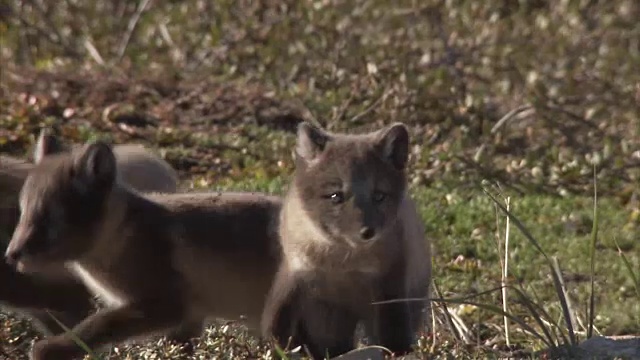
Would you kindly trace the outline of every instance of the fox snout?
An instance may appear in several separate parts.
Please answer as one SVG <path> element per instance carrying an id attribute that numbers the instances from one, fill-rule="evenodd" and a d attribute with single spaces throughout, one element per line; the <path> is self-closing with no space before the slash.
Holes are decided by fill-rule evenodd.
<path id="1" fill-rule="evenodd" d="M 24 233 L 20 228 L 16 228 L 13 236 L 5 253 L 5 260 L 8 265 L 14 266 L 24 257 L 25 253 L 25 242 L 26 244 Z"/>
<path id="2" fill-rule="evenodd" d="M 9 265 L 16 268 L 20 268 L 20 265 L 25 256 L 25 250 L 23 246 L 9 246 L 5 254 L 5 262 Z"/>
<path id="3" fill-rule="evenodd" d="M 5 254 L 5 259 L 6 263 L 12 266 L 15 266 L 22 256 L 22 253 L 21 249 L 7 249 L 6 253 Z"/>
<path id="4" fill-rule="evenodd" d="M 376 232 L 374 228 L 367 226 L 363 226 L 360 230 L 360 236 L 361 240 L 368 241 L 372 239 L 373 239 L 376 234 Z"/>
<path id="5" fill-rule="evenodd" d="M 353 213 L 356 217 L 357 221 L 354 222 L 355 228 L 352 227 L 352 236 L 356 238 L 360 243 L 367 244 L 376 241 L 380 232 L 381 227 L 384 226 L 384 220 L 376 213 L 370 210 L 365 207 L 364 209 L 358 206 Z"/>
<path id="6" fill-rule="evenodd" d="M 33 246 L 32 231 L 26 231 L 18 227 L 15 231 L 13 236 L 5 253 L 5 262 L 10 265 L 18 268 L 22 268 L 23 263 L 28 260 L 28 258 L 34 255 Z"/>

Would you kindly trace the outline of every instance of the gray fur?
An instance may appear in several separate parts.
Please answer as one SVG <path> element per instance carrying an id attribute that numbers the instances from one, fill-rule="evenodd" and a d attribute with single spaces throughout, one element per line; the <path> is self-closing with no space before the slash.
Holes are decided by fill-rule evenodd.
<path id="1" fill-rule="evenodd" d="M 0 265 L 0 278 L 4 288 L 0 292 L 0 305 L 30 317 L 44 334 L 57 334 L 63 329 L 45 312 L 45 308 L 52 311 L 56 317 L 68 326 L 73 326 L 94 309 L 91 296 L 81 283 L 77 282 L 65 267 L 57 264 L 40 268 L 29 274 L 18 273 L 3 261 Z M 127 145 L 114 146 L 114 152 L 120 180 L 138 191 L 175 192 L 177 188 L 177 175 L 170 165 L 140 145 Z M 5 155 L 0 155 L 0 250 L 4 253 L 10 237 L 18 221 L 19 214 L 18 203 L 18 195 L 28 175 L 34 167 L 34 163 Z M 79 146 L 66 146 L 48 129 L 44 127 L 39 134 L 33 153 L 34 162 L 39 162 L 47 156 L 66 152 Z M 56 230 L 50 227 L 49 231 Z"/>
<path id="2" fill-rule="evenodd" d="M 273 336 L 284 344 L 291 335 L 295 344 L 306 344 L 314 357 L 321 358 L 327 350 L 332 357 L 352 349 L 356 324 L 363 320 L 369 334 L 380 344 L 398 353 L 410 351 L 416 333 L 422 329 L 424 303 L 400 303 L 389 305 L 372 305 L 371 302 L 402 298 L 428 297 L 431 272 L 430 242 L 424 236 L 424 229 L 414 203 L 408 194 L 405 170 L 408 158 L 409 137 L 405 125 L 397 123 L 375 132 L 359 135 L 330 133 L 304 123 L 299 126 L 296 153 L 296 171 L 281 211 L 279 233 L 284 256 L 263 313 L 262 326 L 263 336 Z"/>
<path id="3" fill-rule="evenodd" d="M 105 308 L 86 318 L 72 329 L 75 335 L 93 349 L 152 335 L 172 333 L 186 335 L 179 329 L 201 327 L 210 317 L 238 320 L 244 315 L 249 327 L 258 328 L 264 303 L 281 257 L 276 231 L 280 202 L 278 197 L 255 193 L 224 193 L 140 194 L 118 181 L 114 155 L 109 145 L 98 141 L 67 153 L 45 157 L 30 173 L 21 192 L 22 214 L 6 253 L 7 259 L 21 271 L 47 264 L 63 264 L 88 288 L 104 302 Z M 67 333 L 35 342 L 31 355 L 33 360 L 65 360 L 80 356 L 84 352 Z M 52 233 L 46 229 L 52 226 L 59 229 Z"/>

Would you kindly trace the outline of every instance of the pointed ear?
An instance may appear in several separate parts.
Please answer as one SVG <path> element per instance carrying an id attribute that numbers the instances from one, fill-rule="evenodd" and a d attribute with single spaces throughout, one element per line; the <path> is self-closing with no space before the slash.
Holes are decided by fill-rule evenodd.
<path id="1" fill-rule="evenodd" d="M 64 147 L 61 141 L 52 133 L 51 129 L 45 127 L 41 129 L 34 148 L 33 157 L 34 163 L 38 164 L 45 156 L 57 153 L 64 151 Z"/>
<path id="2" fill-rule="evenodd" d="M 97 187 L 104 189 L 111 187 L 115 181 L 116 177 L 116 160 L 114 154 L 110 145 L 102 141 L 97 141 L 86 145 L 80 150 L 76 154 L 74 165 L 78 182 L 80 188 L 89 189 Z"/>
<path id="3" fill-rule="evenodd" d="M 321 154 L 330 138 L 330 135 L 318 128 L 306 122 L 303 122 L 298 125 L 296 149 L 295 151 L 298 158 L 306 162 L 310 162 L 316 158 Z"/>
<path id="4" fill-rule="evenodd" d="M 392 164 L 397 170 L 403 170 L 407 166 L 409 151 L 409 135 L 407 127 L 401 123 L 395 123 L 384 129 L 381 130 L 377 138 L 377 145 L 381 152 L 384 159 Z"/>

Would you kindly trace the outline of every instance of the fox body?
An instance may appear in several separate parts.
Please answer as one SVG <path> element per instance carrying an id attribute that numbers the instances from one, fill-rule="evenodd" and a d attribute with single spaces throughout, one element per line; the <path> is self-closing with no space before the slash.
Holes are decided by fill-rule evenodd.
<path id="1" fill-rule="evenodd" d="M 192 329 L 210 318 L 238 319 L 244 315 L 249 326 L 258 329 L 262 310 L 281 256 L 276 233 L 280 199 L 270 195 L 247 193 L 222 193 L 142 194 L 117 181 L 117 168 L 111 147 L 100 141 L 65 154 L 51 155 L 40 161 L 27 178 L 20 194 L 21 217 L 6 253 L 7 260 L 22 271 L 42 263 L 64 264 L 94 293 L 107 305 L 78 324 L 71 330 L 92 349 L 151 335 L 170 333 L 182 328 Z M 34 360 L 54 359 L 63 360 L 81 356 L 83 352 L 68 334 L 46 338 L 34 344 L 31 355 Z"/>
<path id="2" fill-rule="evenodd" d="M 0 261 L 0 281 L 3 285 L 0 295 L 0 304 L 31 318 L 40 330 L 47 334 L 54 334 L 64 330 L 44 310 L 49 309 L 58 320 L 62 321 L 67 326 L 73 326 L 94 309 L 90 292 L 61 264 L 53 264 L 34 270 L 32 274 L 24 274 L 17 272 L 4 261 Z M 121 181 L 140 191 L 175 192 L 177 187 L 177 175 L 170 165 L 140 145 L 115 145 L 114 150 L 115 158 Z M 33 163 L 3 155 L 0 159 L 0 233 L 0 248 L 4 254 L 10 236 L 18 221 L 20 214 L 18 203 L 18 195 L 29 173 L 34 167 Z M 70 151 L 56 136 L 49 133 L 48 129 L 43 129 L 38 138 L 33 156 L 38 161 L 45 156 Z"/>
<path id="3" fill-rule="evenodd" d="M 400 302 L 372 305 L 372 302 L 406 298 L 423 298 L 428 295 L 431 272 L 431 246 L 424 236 L 424 229 L 414 203 L 408 195 L 405 171 L 408 158 L 409 135 L 405 126 L 397 123 L 375 132 L 357 135 L 329 133 L 303 122 L 299 127 L 296 149 L 296 170 L 281 211 L 279 229 L 283 258 L 265 307 L 262 320 L 263 336 L 273 336 L 284 345 L 291 336 L 294 345 L 305 344 L 314 358 L 323 358 L 326 353 L 336 356 L 353 349 L 356 324 L 362 320 L 366 331 L 373 341 L 398 353 L 410 352 L 415 334 L 423 325 L 425 302 Z"/>

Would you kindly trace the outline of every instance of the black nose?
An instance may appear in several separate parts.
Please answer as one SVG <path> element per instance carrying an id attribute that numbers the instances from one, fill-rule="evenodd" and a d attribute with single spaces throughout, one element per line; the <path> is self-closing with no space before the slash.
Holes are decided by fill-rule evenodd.
<path id="1" fill-rule="evenodd" d="M 13 250 L 15 251 L 10 251 L 5 254 L 5 260 L 7 264 L 11 265 L 15 265 L 20 259 L 23 253 L 19 250 Z"/>
<path id="2" fill-rule="evenodd" d="M 375 233 L 375 230 L 372 228 L 368 227 L 364 226 L 366 227 L 362 227 L 360 231 L 361 238 L 365 240 L 369 240 L 374 237 Z"/>

